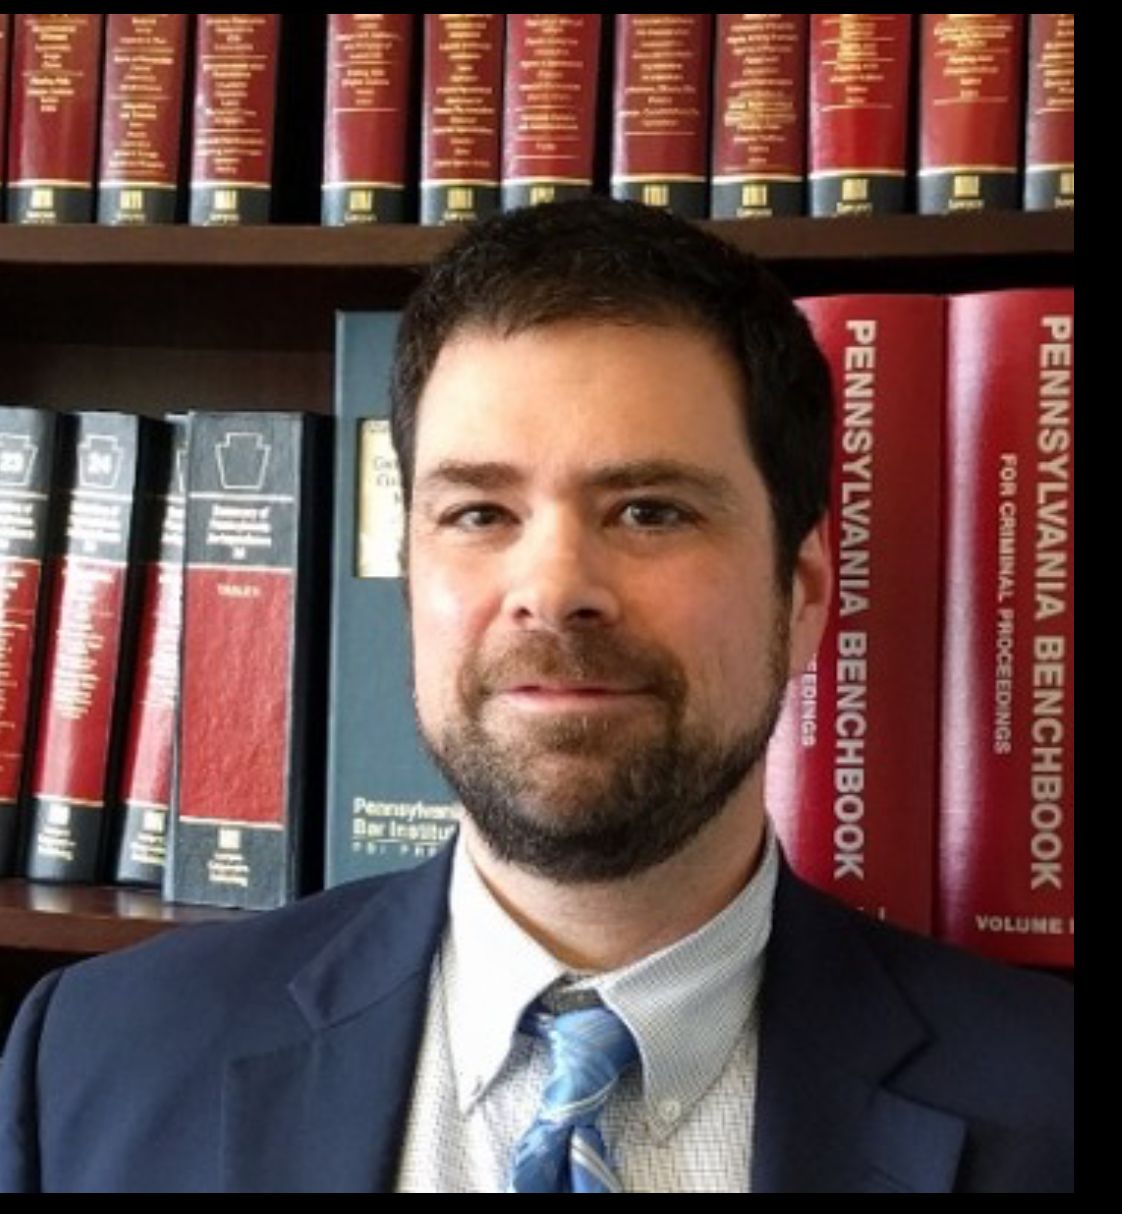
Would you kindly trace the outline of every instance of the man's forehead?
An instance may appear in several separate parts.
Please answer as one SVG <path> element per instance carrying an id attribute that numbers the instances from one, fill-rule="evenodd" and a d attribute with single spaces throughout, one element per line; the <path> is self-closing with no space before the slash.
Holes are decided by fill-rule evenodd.
<path id="1" fill-rule="evenodd" d="M 647 467 L 643 475 L 678 473 L 673 464 L 717 469 L 731 476 L 750 456 L 739 373 L 709 340 L 692 329 L 585 324 L 532 329 L 509 337 L 488 333 L 465 333 L 443 351 L 419 401 L 415 455 L 417 481 L 443 464 L 445 480 L 452 465 L 475 465 L 478 480 L 489 467 L 492 481 L 499 465 L 599 479 L 625 465 Z"/>

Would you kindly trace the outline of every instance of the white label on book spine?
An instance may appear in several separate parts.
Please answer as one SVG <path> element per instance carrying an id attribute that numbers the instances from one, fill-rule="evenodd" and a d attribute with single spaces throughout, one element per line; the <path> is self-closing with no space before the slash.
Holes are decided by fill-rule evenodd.
<path id="1" fill-rule="evenodd" d="M 400 469 L 392 446 L 389 421 L 368 419 L 361 424 L 357 496 L 357 575 L 362 578 L 398 578 L 402 576 L 402 545 L 404 533 L 404 508 Z"/>

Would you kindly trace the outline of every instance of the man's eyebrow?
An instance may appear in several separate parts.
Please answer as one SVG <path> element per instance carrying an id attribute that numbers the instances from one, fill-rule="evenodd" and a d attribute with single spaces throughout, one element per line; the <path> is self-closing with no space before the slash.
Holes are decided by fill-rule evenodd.
<path id="1" fill-rule="evenodd" d="M 594 466 L 581 476 L 582 484 L 592 489 L 618 491 L 662 488 L 677 489 L 700 494 L 716 508 L 733 509 L 738 496 L 729 478 L 720 473 L 672 458 L 654 458 L 626 461 Z M 483 492 L 494 492 L 522 485 L 528 478 L 526 473 L 513 465 L 501 462 L 444 460 L 428 470 L 417 480 L 417 496 L 428 495 L 450 489 L 471 489 Z"/>
<path id="2" fill-rule="evenodd" d="M 586 480 L 592 487 L 620 491 L 654 488 L 676 488 L 700 494 L 716 507 L 731 509 L 736 503 L 738 495 L 730 479 L 719 472 L 674 459 L 656 458 L 609 464 L 592 470 Z"/>
<path id="3" fill-rule="evenodd" d="M 522 482 L 524 476 L 512 465 L 499 462 L 478 462 L 451 460 L 443 460 L 417 478 L 416 493 L 430 493 L 452 488 L 466 488 L 484 491 L 493 491 L 509 488 Z"/>

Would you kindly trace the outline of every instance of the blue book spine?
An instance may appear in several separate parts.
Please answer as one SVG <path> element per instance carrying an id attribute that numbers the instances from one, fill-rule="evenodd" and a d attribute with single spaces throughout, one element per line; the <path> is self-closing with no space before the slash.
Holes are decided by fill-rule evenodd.
<path id="1" fill-rule="evenodd" d="M 426 753 L 418 733 L 413 704 L 410 647 L 401 560 L 404 514 L 399 472 L 389 436 L 389 382 L 398 313 L 341 313 L 337 321 L 335 502 L 328 724 L 325 873 L 326 886 L 412 866 L 430 857 L 451 835 L 456 823 L 456 799 Z"/>

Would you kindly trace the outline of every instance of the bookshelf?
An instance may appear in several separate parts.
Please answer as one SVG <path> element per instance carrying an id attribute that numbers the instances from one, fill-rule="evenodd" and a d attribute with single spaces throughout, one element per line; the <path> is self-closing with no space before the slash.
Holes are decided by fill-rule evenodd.
<path id="1" fill-rule="evenodd" d="M 0 399 L 40 402 L 63 408 L 107 404 L 149 413 L 186 405 L 201 408 L 309 408 L 325 412 L 331 407 L 333 316 L 337 309 L 368 309 L 401 304 L 419 272 L 453 236 L 448 230 L 391 224 L 380 228 L 350 229 L 286 226 L 224 230 L 189 228 L 108 229 L 93 226 L 49 229 L 0 227 Z M 1074 275 L 1074 217 L 1072 213 L 995 213 L 940 217 L 904 215 L 859 220 L 785 219 L 711 222 L 708 226 L 767 260 L 795 293 L 823 295 L 845 291 L 947 291 L 1071 283 Z"/>
<path id="2" fill-rule="evenodd" d="M 171 408 L 302 408 L 325 412 L 331 409 L 334 313 L 338 310 L 400 306 L 423 267 L 454 237 L 448 230 L 402 225 L 359 230 L 288 226 L 219 230 L 184 227 L 116 229 L 82 226 L 49 229 L 0 226 L 0 399 L 62 408 L 111 407 L 159 414 Z M 854 220 L 788 219 L 713 222 L 707 226 L 766 260 L 796 294 L 878 291 L 944 292 L 1074 283 L 1074 214 L 987 212 L 976 215 L 945 217 L 906 215 Z M 165 906 L 155 895 L 103 888 L 67 889 L 0 879 L 0 1006 L 37 974 L 62 961 L 130 945 L 183 923 L 239 912 Z"/>

